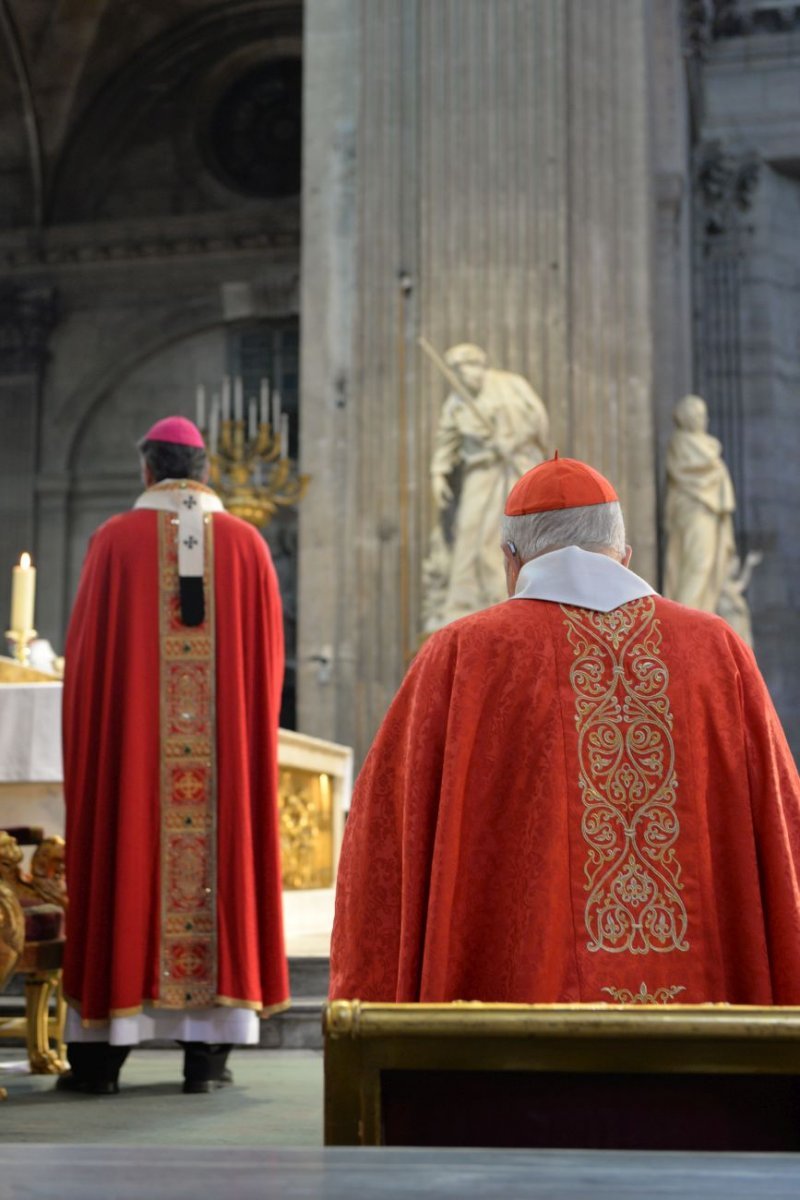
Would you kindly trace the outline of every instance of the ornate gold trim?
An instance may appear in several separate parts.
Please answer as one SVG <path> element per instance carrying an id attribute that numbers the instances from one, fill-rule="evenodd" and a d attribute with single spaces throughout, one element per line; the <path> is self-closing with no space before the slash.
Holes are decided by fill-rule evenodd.
<path id="1" fill-rule="evenodd" d="M 167 479 L 159 482 L 150 486 L 146 491 L 151 492 L 174 491 L 177 489 L 206 493 L 218 498 L 214 489 L 208 485 L 196 480 L 186 479 L 177 480 Z"/>
<path id="2" fill-rule="evenodd" d="M 293 1003 L 290 999 L 280 1003 L 266 1007 L 262 1006 L 259 1016 L 260 1020 L 265 1020 L 278 1013 L 290 1009 Z"/>
<path id="3" fill-rule="evenodd" d="M 584 808 L 581 830 L 588 848 L 585 869 L 587 898 L 584 916 L 590 952 L 645 954 L 688 950 L 688 916 L 682 897 L 681 869 L 675 851 L 680 829 L 676 808 L 677 775 L 668 689 L 669 671 L 659 655 L 661 636 L 653 598 L 648 596 L 606 613 L 561 605 L 574 658 L 569 677 L 574 692 L 581 790 Z"/>
<path id="4" fill-rule="evenodd" d="M 207 522 L 204 567 L 205 619 L 201 626 L 188 627 L 181 624 L 178 582 L 178 552 L 174 514 L 159 511 L 160 715 L 161 739 L 161 910 L 159 990 L 153 1004 L 167 1009 L 206 1008 L 213 1006 L 217 979 L 216 750 L 213 522 Z"/>
<path id="5" fill-rule="evenodd" d="M 596 1004 L 534 1005 L 463 1002 L 451 1004 L 386 1004 L 353 1001 L 330 1001 L 323 1010 L 324 1031 L 332 1038 L 353 1037 L 368 1038 L 396 1034 L 442 1037 L 478 1036 L 488 1038 L 516 1035 L 607 1038 L 617 1038 L 621 1035 L 709 1039 L 729 1039 L 732 1035 L 756 1040 L 769 1036 L 800 1042 L 800 1006 L 773 1007 L 720 1004 L 694 1005 L 684 1004 L 644 1006 L 636 1004 Z"/>
<path id="6" fill-rule="evenodd" d="M 215 1005 L 222 1007 L 232 1007 L 245 1008 L 257 1012 L 261 1015 L 268 1015 L 285 1007 L 289 1007 L 291 1002 L 283 1002 L 279 1005 L 273 1006 L 266 1008 L 262 1003 L 253 1001 L 222 996 L 217 996 L 214 1001 Z"/>
<path id="7" fill-rule="evenodd" d="M 617 1003 L 630 1005 L 653 1004 L 665 1004 L 669 1003 L 682 992 L 686 991 L 686 987 L 682 985 L 664 986 L 656 988 L 653 993 L 649 992 L 644 981 L 643 981 L 638 992 L 634 992 L 630 989 L 607 986 L 601 987 L 601 991 L 611 996 Z"/>

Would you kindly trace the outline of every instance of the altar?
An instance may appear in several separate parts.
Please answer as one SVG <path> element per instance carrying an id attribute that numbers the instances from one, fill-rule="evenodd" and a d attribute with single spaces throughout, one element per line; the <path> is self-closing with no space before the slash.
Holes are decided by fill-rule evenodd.
<path id="1" fill-rule="evenodd" d="M 279 730 L 279 807 L 287 953 L 300 956 L 327 956 L 333 916 L 334 887 L 345 818 L 352 789 L 353 755 L 351 748 L 293 731 Z M 47 835 L 65 836 L 65 819 L 61 741 L 62 682 L 0 659 L 0 828 L 24 826 L 42 827 Z"/>

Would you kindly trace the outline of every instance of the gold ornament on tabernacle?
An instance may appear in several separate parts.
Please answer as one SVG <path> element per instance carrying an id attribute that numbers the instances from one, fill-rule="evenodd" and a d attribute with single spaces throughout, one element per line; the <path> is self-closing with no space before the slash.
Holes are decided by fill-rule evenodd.
<path id="1" fill-rule="evenodd" d="M 215 672 L 213 562 L 213 523 L 206 524 L 205 571 L 205 621 L 200 627 L 186 627 L 181 624 L 177 564 L 177 530 L 170 512 L 159 513 L 161 686 L 160 694 L 161 758 L 161 929 L 159 1006 L 173 1008 L 207 1007 L 214 1003 L 217 987 L 216 880 L 216 756 L 214 730 L 215 702 Z"/>
<path id="2" fill-rule="evenodd" d="M 574 692 L 583 813 L 581 831 L 588 848 L 585 870 L 587 898 L 585 916 L 589 950 L 639 954 L 689 950 L 687 912 L 681 896 L 681 869 L 675 853 L 680 830 L 676 807 L 677 778 L 666 665 L 659 656 L 661 637 L 652 597 L 645 597 L 606 614 L 562 605 L 568 639 L 575 653 L 569 678 Z"/>
<path id="3" fill-rule="evenodd" d="M 333 879 L 332 799 L 329 776 L 293 768 L 279 772 L 279 814 L 283 887 L 289 890 L 305 889 L 331 886 Z"/>

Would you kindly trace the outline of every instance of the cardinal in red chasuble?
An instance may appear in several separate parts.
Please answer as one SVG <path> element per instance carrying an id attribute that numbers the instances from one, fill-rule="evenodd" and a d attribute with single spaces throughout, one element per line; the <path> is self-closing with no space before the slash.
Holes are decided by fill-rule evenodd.
<path id="1" fill-rule="evenodd" d="M 341 857 L 331 960 L 331 997 L 396 1002 L 422 1001 L 799 1004 L 800 1000 L 800 780 L 770 698 L 750 649 L 721 619 L 664 599 L 630 569 L 622 515 L 614 487 L 588 465 L 557 457 L 528 471 L 509 493 L 502 530 L 510 599 L 438 630 L 420 650 L 381 726 L 358 781 Z"/>

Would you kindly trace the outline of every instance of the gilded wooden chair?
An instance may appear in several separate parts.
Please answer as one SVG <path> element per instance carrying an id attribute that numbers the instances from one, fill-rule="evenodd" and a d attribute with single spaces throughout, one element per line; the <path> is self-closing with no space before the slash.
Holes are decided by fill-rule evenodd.
<path id="1" fill-rule="evenodd" d="M 13 890 L 0 879 L 0 993 L 15 970 L 24 946 L 24 917 L 22 908 Z M 0 1101 L 7 1098 L 6 1090 L 0 1087 Z"/>
<path id="2" fill-rule="evenodd" d="M 37 1074 L 58 1074 L 66 1070 L 63 1034 L 66 1011 L 61 984 L 61 973 L 64 945 L 64 922 L 67 900 L 64 882 L 64 844 L 62 838 L 45 838 L 42 830 L 34 828 L 0 829 L 0 882 L 9 907 L 7 921 L 11 936 L 7 942 L 7 978 L 12 974 L 23 975 L 25 990 L 25 1017 L 4 1019 L 0 1024 L 0 1039 L 25 1037 L 31 1072 Z M 12 897 L 22 916 L 24 939 L 11 966 L 11 949 L 15 943 L 16 929 L 12 930 L 11 915 L 13 905 L 7 897 Z M 29 873 L 22 869 L 22 845 L 35 847 Z"/>

